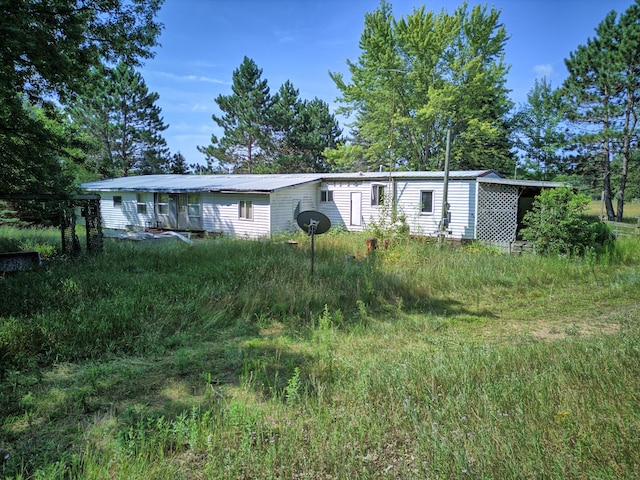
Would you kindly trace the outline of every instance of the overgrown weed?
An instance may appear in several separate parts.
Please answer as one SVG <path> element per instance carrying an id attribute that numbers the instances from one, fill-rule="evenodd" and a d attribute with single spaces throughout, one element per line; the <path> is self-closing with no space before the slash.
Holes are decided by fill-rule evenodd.
<path id="1" fill-rule="evenodd" d="M 615 254 L 580 259 L 527 256 L 513 257 L 477 246 L 440 250 L 429 242 L 398 241 L 367 256 L 364 236 L 335 234 L 317 238 L 316 274 L 309 276 L 309 244 L 303 236 L 295 247 L 279 242 L 212 240 L 189 246 L 181 243 L 141 244 L 106 242 L 104 255 L 51 263 L 46 269 L 0 278 L 6 297 L 0 306 L 0 408 L 0 448 L 10 456 L 0 466 L 7 478 L 303 478 L 455 478 L 463 476 L 502 478 L 632 478 L 640 463 L 636 391 L 640 390 L 638 245 L 620 241 Z"/>

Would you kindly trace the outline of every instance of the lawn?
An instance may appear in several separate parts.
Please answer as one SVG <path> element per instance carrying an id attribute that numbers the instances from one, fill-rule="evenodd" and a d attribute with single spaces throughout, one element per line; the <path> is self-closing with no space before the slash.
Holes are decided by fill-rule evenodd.
<path id="1" fill-rule="evenodd" d="M 623 217 L 623 221 L 627 223 L 637 223 L 640 216 L 640 202 L 628 202 L 624 204 Z M 587 214 L 600 217 L 604 211 L 602 202 L 598 201 L 592 201 L 589 205 L 587 210 Z M 614 198 L 614 209 L 617 208 Z"/>
<path id="2" fill-rule="evenodd" d="M 432 242 L 401 239 L 367 257 L 363 236 L 341 233 L 317 237 L 315 275 L 309 276 L 309 238 L 299 235 L 297 247 L 278 241 L 201 240 L 193 246 L 178 242 L 144 243 L 106 241 L 104 254 L 67 260 L 54 255 L 43 269 L 0 278 L 0 411 L 0 472 L 7 478 L 165 479 L 254 478 L 328 479 L 415 478 L 638 478 L 640 469 L 640 243 L 636 239 L 618 240 L 615 250 L 597 258 L 547 258 L 531 255 L 509 256 L 479 245 L 438 249 Z M 30 246 L 50 241 L 40 235 Z"/>

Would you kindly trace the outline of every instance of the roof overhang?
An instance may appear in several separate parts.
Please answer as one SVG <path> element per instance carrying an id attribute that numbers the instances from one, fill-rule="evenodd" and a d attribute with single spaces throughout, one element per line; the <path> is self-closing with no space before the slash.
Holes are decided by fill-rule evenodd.
<path id="1" fill-rule="evenodd" d="M 516 186 L 526 188 L 553 188 L 568 187 L 567 184 L 560 182 L 553 182 L 543 181 L 527 180 L 513 179 L 489 177 L 477 177 L 477 183 L 485 183 L 503 185 Z"/>
<path id="2" fill-rule="evenodd" d="M 89 191 L 120 192 L 174 193 L 172 194 L 206 192 L 232 194 L 236 193 L 266 195 L 282 190 L 299 187 L 320 182 L 322 178 L 320 174 L 278 175 L 186 175 L 157 175 L 125 177 L 85 183 L 80 186 Z"/>

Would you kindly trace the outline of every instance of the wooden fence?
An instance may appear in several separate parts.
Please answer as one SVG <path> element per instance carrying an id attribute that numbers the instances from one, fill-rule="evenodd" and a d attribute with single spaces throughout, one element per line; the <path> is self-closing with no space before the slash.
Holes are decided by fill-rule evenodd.
<path id="1" fill-rule="evenodd" d="M 608 221 L 604 221 L 617 238 L 622 237 L 627 237 L 632 236 L 636 237 L 640 236 L 640 218 L 638 218 L 637 224 Z"/>

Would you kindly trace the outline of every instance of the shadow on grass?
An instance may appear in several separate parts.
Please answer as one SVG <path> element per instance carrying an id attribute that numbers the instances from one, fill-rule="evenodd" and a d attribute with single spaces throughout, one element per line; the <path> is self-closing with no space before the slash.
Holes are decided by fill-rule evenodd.
<path id="1" fill-rule="evenodd" d="M 489 311 L 476 311 L 455 300 L 430 298 L 425 291 L 387 273 L 373 261 L 346 261 L 349 249 L 333 248 L 331 259 L 319 248 L 316 279 L 307 278 L 308 256 L 285 246 L 271 246 L 257 242 L 232 244 L 228 242 L 207 244 L 191 249 L 181 246 L 168 251 L 156 246 L 111 245 L 104 256 L 82 259 L 0 281 L 9 297 L 0 307 L 0 353 L 8 362 L 0 374 L 0 408 L 4 414 L 0 428 L 0 447 L 12 456 L 1 466 L 3 475 L 33 476 L 37 470 L 73 461 L 74 455 L 81 455 L 91 431 L 105 427 L 109 436 L 116 436 L 147 418 L 162 418 L 169 421 L 194 408 L 222 408 L 235 397 L 283 401 L 292 393 L 318 394 L 318 383 L 312 384 L 308 374 L 311 368 L 324 385 L 331 387 L 331 361 L 293 350 L 286 341 L 307 330 L 312 337 L 325 308 L 334 316 L 331 329 L 364 323 L 366 317 L 394 321 L 393 311 L 449 318 L 459 317 L 469 319 L 493 316 Z M 273 335 L 260 334 L 258 322 L 281 323 L 282 330 Z"/>
<path id="2" fill-rule="evenodd" d="M 107 428 L 109 437 L 120 438 L 130 429 L 153 424 L 150 420 L 162 418 L 169 423 L 193 409 L 223 409 L 237 398 L 246 399 L 286 401 L 285 389 L 296 370 L 311 360 L 301 353 L 291 351 L 286 345 L 275 342 L 272 337 L 253 334 L 232 338 L 221 343 L 206 342 L 182 347 L 164 356 L 155 358 L 127 358 L 58 365 L 37 374 L 14 372 L 1 384 L 0 397 L 3 419 L 0 429 L 0 447 L 11 456 L 0 467 L 4 476 L 21 475 L 29 477 L 58 465 L 71 464 L 84 450 L 94 430 Z"/>

